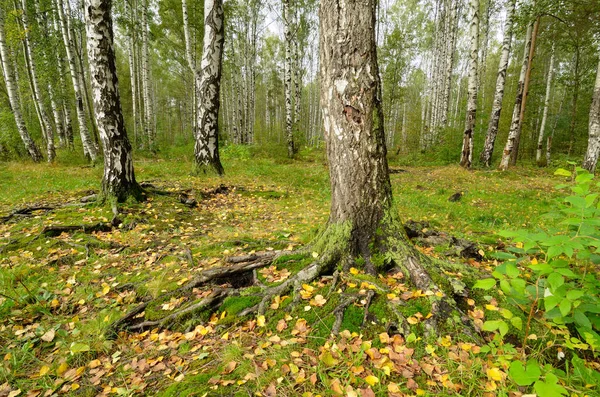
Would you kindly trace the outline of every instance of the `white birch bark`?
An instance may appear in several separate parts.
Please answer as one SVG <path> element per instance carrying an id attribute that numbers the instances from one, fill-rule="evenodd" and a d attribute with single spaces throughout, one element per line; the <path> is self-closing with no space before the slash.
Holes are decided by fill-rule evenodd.
<path id="1" fill-rule="evenodd" d="M 552 82 L 554 69 L 555 53 L 555 46 L 553 42 L 551 53 L 550 62 L 547 78 L 545 98 L 544 105 L 543 114 L 541 122 L 537 145 L 536 156 L 536 161 L 538 165 L 541 165 L 543 148 L 543 143 L 545 136 L 545 128 L 547 120 L 549 107 L 550 103 Z"/>
<path id="2" fill-rule="evenodd" d="M 73 34 L 70 25 L 70 15 L 65 15 L 65 10 L 63 0 L 56 0 L 56 2 L 62 34 L 67 56 L 72 83 L 75 95 L 77 116 L 80 134 L 85 155 L 89 157 L 93 164 L 96 162 L 98 153 L 87 127 L 81 86 L 79 81 L 79 77 L 75 61 Z"/>
<path id="3" fill-rule="evenodd" d="M 600 153 L 600 61 L 599 63 L 594 88 L 593 98 L 589 115 L 589 129 L 588 146 L 582 167 L 594 174 Z"/>
<path id="4" fill-rule="evenodd" d="M 44 159 L 38 147 L 31 137 L 26 126 L 21 110 L 20 96 L 18 90 L 18 85 L 14 75 L 5 36 L 4 27 L 5 14 L 3 8 L 0 6 L 0 55 L 2 66 L 3 75 L 11 108 L 20 137 L 27 151 L 34 162 L 39 162 Z"/>
<path id="5" fill-rule="evenodd" d="M 285 43 L 284 78 L 285 113 L 285 128 L 287 140 L 288 157 L 293 158 L 296 151 L 293 133 L 293 119 L 292 96 L 292 73 L 291 69 L 292 59 L 292 40 L 290 6 L 290 0 L 282 0 Z"/>
<path id="6" fill-rule="evenodd" d="M 519 78 L 516 98 L 513 112 L 511 125 L 499 168 L 501 170 L 508 170 L 511 155 L 514 147 L 516 137 L 521 127 L 520 118 L 521 108 L 523 100 L 526 75 L 529 62 L 529 55 L 531 47 L 532 39 L 533 24 L 529 24 L 527 29 L 524 49 L 523 60 Z"/>
<path id="7" fill-rule="evenodd" d="M 36 112 L 38 116 L 43 135 L 46 140 L 47 160 L 50 164 L 54 161 L 56 154 L 54 139 L 54 134 L 48 114 L 44 105 L 37 75 L 37 64 L 32 52 L 30 36 L 30 29 L 25 0 L 22 0 L 21 7 L 21 22 L 24 30 L 23 45 L 24 53 L 30 79 L 32 91 Z"/>
<path id="8" fill-rule="evenodd" d="M 149 27 L 148 22 L 148 0 L 143 1 L 142 20 L 142 49 L 141 53 L 142 63 L 142 85 L 144 108 L 144 130 L 149 149 L 154 148 L 153 116 L 151 98 L 150 76 L 149 61 L 149 46 L 148 31 Z"/>
<path id="9" fill-rule="evenodd" d="M 219 155 L 219 129 L 218 125 L 220 101 L 220 92 L 224 35 L 224 14 L 222 0 L 204 0 L 204 34 L 203 53 L 200 68 L 197 132 L 196 134 L 195 153 L 197 172 L 205 172 L 212 171 L 221 176 L 224 172 Z"/>
<path id="10" fill-rule="evenodd" d="M 85 0 L 85 13 L 87 37 L 87 46 L 94 105 L 94 109 L 104 153 L 104 171 L 102 183 L 103 194 L 121 201 L 125 200 L 129 195 L 138 196 L 140 189 L 135 179 L 130 143 L 126 132 L 120 100 L 114 50 L 111 12 L 112 0 Z"/>
<path id="11" fill-rule="evenodd" d="M 484 166 L 489 167 L 491 162 L 493 152 L 497 135 L 500 118 L 502 110 L 502 106 L 505 89 L 506 77 L 508 67 L 511 48 L 513 32 L 513 17 L 515 10 L 516 0 L 508 0 L 506 7 L 506 20 L 504 28 L 504 35 L 501 54 L 499 64 L 494 99 L 489 124 L 483 149 L 480 156 L 480 161 Z"/>
<path id="12" fill-rule="evenodd" d="M 478 89 L 477 85 L 478 65 L 479 18 L 479 0 L 470 0 L 470 11 L 471 15 L 470 30 L 470 37 L 471 41 L 469 67 L 468 91 L 467 118 L 463 139 L 463 143 L 460 164 L 463 167 L 468 169 L 471 168 L 473 151 L 473 135 L 475 126 L 477 106 L 477 99 Z"/>

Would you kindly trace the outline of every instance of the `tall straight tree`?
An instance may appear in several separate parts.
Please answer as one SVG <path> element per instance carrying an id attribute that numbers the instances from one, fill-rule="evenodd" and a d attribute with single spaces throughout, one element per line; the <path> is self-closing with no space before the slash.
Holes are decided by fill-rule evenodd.
<path id="1" fill-rule="evenodd" d="M 480 156 L 480 161 L 484 166 L 489 167 L 491 162 L 492 156 L 497 135 L 502 108 L 505 86 L 513 33 L 513 17 L 515 10 L 516 0 L 508 0 L 506 7 L 506 20 L 504 28 L 504 35 L 497 77 L 494 99 L 489 124 L 483 149 Z"/>
<path id="2" fill-rule="evenodd" d="M 584 168 L 593 173 L 595 171 L 600 153 L 600 61 L 599 61 L 594 88 L 593 98 L 589 115 L 589 132 L 588 145 L 583 165 Z"/>
<path id="3" fill-rule="evenodd" d="M 85 155 L 89 157 L 92 162 L 96 162 L 98 154 L 97 149 L 92 139 L 87 125 L 84 107 L 83 91 L 81 86 L 79 74 L 76 63 L 75 54 L 75 43 L 73 37 L 74 34 L 71 28 L 70 15 L 65 15 L 64 0 L 56 0 L 56 4 L 64 43 L 73 87 L 75 95 L 77 117 L 80 135 Z"/>
<path id="4" fill-rule="evenodd" d="M 549 68 L 547 77 L 545 99 L 544 104 L 544 108 L 538 138 L 536 154 L 536 163 L 541 166 L 543 165 L 542 161 L 543 149 L 543 143 L 545 135 L 545 127 L 547 122 L 549 106 L 550 106 L 551 92 L 552 82 L 554 69 L 555 51 L 555 45 L 553 42 L 551 53 Z"/>
<path id="5" fill-rule="evenodd" d="M 17 81 L 16 81 L 10 56 L 5 37 L 5 13 L 4 8 L 0 4 L 0 55 L 3 74 L 10 105 L 20 137 L 27 151 L 34 162 L 40 162 L 43 158 L 39 148 L 31 137 L 25 123 L 21 109 L 21 100 L 19 94 Z"/>
<path id="6" fill-rule="evenodd" d="M 283 0 L 282 3 L 283 11 L 284 33 L 285 58 L 284 63 L 284 85 L 285 107 L 285 128 L 287 140 L 288 157 L 291 158 L 295 156 L 295 145 L 293 133 L 293 118 L 292 95 L 292 55 L 293 37 L 291 27 L 292 19 L 291 11 L 290 0 Z"/>
<path id="7" fill-rule="evenodd" d="M 517 132 L 515 137 L 513 150 L 511 151 L 510 164 L 512 166 L 516 165 L 517 161 L 520 144 L 520 140 L 524 118 L 531 80 L 531 75 L 537 39 L 541 17 L 539 15 L 534 22 L 533 27 L 530 47 L 529 51 L 528 62 L 523 91 L 523 95 L 519 117 L 519 122 Z"/>
<path id="8" fill-rule="evenodd" d="M 473 137 L 475 125 L 477 108 L 478 78 L 477 80 L 478 68 L 479 16 L 479 0 L 470 0 L 470 11 L 471 15 L 470 28 L 470 38 L 471 42 L 470 49 L 469 69 L 468 90 L 467 117 L 465 129 L 463 137 L 463 141 L 460 165 L 465 168 L 470 168 L 472 164 L 473 146 Z"/>
<path id="9" fill-rule="evenodd" d="M 218 123 L 220 103 L 220 92 L 224 36 L 224 14 L 222 0 L 204 0 L 204 31 L 203 54 L 200 67 L 198 89 L 199 95 L 197 117 L 197 130 L 195 134 L 195 158 L 197 171 L 206 173 L 210 170 L 221 176 L 224 172 L 219 155 L 219 130 Z"/>
<path id="10" fill-rule="evenodd" d="M 56 154 L 54 139 L 54 134 L 50 120 L 43 100 L 38 77 L 37 68 L 37 63 L 33 55 L 32 45 L 30 37 L 31 28 L 29 24 L 27 6 L 26 0 L 22 0 L 21 7 L 21 21 L 24 33 L 23 41 L 22 41 L 25 59 L 35 108 L 40 124 L 43 135 L 46 141 L 47 149 L 47 161 L 51 163 L 54 161 Z"/>
<path id="11" fill-rule="evenodd" d="M 512 120 L 507 141 L 504 148 L 502 158 L 499 167 L 500 170 L 507 170 L 509 166 L 511 155 L 513 151 L 516 138 L 520 128 L 521 128 L 520 117 L 524 93 L 526 75 L 528 67 L 530 50 L 531 48 L 533 24 L 529 24 L 527 29 L 525 41 L 523 59 L 519 79 L 514 107 L 512 116 Z"/>
<path id="12" fill-rule="evenodd" d="M 102 182 L 102 190 L 105 197 L 114 197 L 120 202 L 131 196 L 138 198 L 141 190 L 135 179 L 131 146 L 126 132 L 119 95 L 113 39 L 113 29 L 111 13 L 112 0 L 85 0 L 85 14 L 87 38 L 87 47 L 94 103 L 94 109 L 104 153 L 104 172 Z"/>

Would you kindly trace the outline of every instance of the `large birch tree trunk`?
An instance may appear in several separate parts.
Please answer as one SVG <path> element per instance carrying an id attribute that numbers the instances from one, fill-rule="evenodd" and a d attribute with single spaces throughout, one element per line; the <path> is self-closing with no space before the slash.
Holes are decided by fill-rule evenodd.
<path id="1" fill-rule="evenodd" d="M 520 73 L 512 119 L 507 141 L 504 148 L 502 158 L 499 167 L 500 170 L 507 170 L 509 166 L 511 154 L 512 154 L 516 137 L 521 126 L 520 119 L 520 115 L 524 92 L 525 80 L 529 62 L 529 56 L 531 45 L 533 25 L 531 23 L 527 29 L 525 41 L 524 51 L 522 65 Z"/>
<path id="2" fill-rule="evenodd" d="M 545 98 L 543 114 L 538 138 L 536 154 L 536 162 L 539 166 L 543 165 L 542 160 L 543 148 L 543 144 L 545 136 L 545 127 L 547 122 L 548 112 L 550 104 L 552 82 L 554 69 L 555 51 L 555 46 L 553 43 L 551 52 L 550 63 L 547 77 Z"/>
<path id="3" fill-rule="evenodd" d="M 121 107 L 116 70 L 111 12 L 112 0 L 85 0 L 85 13 L 87 37 L 87 46 L 94 103 L 94 109 L 104 153 L 104 172 L 102 182 L 102 190 L 105 197 L 114 197 L 121 202 L 130 196 L 138 197 L 140 193 L 140 188 L 136 181 L 134 173 L 131 145 L 127 136 Z"/>
<path id="4" fill-rule="evenodd" d="M 513 32 L 513 17 L 515 10 L 516 0 L 508 0 L 506 8 L 506 21 L 504 29 L 504 35 L 497 77 L 494 99 L 489 124 L 483 149 L 480 156 L 480 161 L 484 166 L 489 167 L 491 163 L 492 156 L 498 131 L 500 118 L 501 114 L 506 81 L 506 77 L 509 61 Z"/>
<path id="5" fill-rule="evenodd" d="M 222 0 L 204 0 L 204 31 L 203 54 L 200 68 L 197 130 L 195 136 L 195 155 L 197 172 L 205 172 L 212 171 L 219 175 L 223 174 L 224 170 L 219 158 L 219 131 L 218 124 L 220 101 L 220 92 L 224 35 L 224 14 Z"/>
<path id="6" fill-rule="evenodd" d="M 3 7 L 0 7 L 0 55 L 2 66 L 3 75 L 11 108 L 19 134 L 27 151 L 34 162 L 39 162 L 44 160 L 40 150 L 31 137 L 26 126 L 21 110 L 21 102 L 18 90 L 18 85 L 14 75 L 9 53 L 5 37 L 4 26 L 5 16 Z"/>
<path id="7" fill-rule="evenodd" d="M 593 97 L 589 115 L 589 129 L 588 146 L 582 167 L 594 174 L 600 153 L 600 61 L 599 63 L 595 83 Z"/>
<path id="8" fill-rule="evenodd" d="M 67 56 L 72 83 L 75 95 L 77 117 L 80 135 L 85 155 L 89 157 L 92 163 L 95 163 L 98 155 L 96 147 L 93 142 L 87 126 L 84 107 L 84 100 L 76 64 L 75 55 L 75 46 L 73 38 L 73 33 L 70 26 L 70 15 L 65 15 L 65 10 L 63 0 L 56 0 L 57 7 L 62 34 Z"/>
<path id="9" fill-rule="evenodd" d="M 478 58 L 479 26 L 479 0 L 470 0 L 470 10 L 471 14 L 470 31 L 470 37 L 471 41 L 470 52 L 468 90 L 467 117 L 465 129 L 463 137 L 463 141 L 460 165 L 465 168 L 469 169 L 472 165 L 473 145 L 473 137 L 475 125 L 477 108 Z"/>

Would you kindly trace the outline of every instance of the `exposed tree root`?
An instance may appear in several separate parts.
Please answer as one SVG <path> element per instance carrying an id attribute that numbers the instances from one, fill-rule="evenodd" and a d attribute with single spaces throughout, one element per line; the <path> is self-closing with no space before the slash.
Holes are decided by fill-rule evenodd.
<path id="1" fill-rule="evenodd" d="M 38 211 L 45 211 L 45 212 L 53 210 L 57 208 L 55 206 L 41 205 L 33 205 L 35 206 L 26 207 L 14 210 L 7 215 L 0 218 L 0 223 L 5 223 L 14 218 L 19 217 L 23 217 L 32 216 L 32 213 Z"/>
<path id="2" fill-rule="evenodd" d="M 253 283 L 255 278 L 254 274 L 255 270 L 269 265 L 281 255 L 292 253 L 288 251 L 271 251 L 247 255 L 227 258 L 225 261 L 233 265 L 211 268 L 202 272 L 193 279 L 179 288 L 159 296 L 152 300 L 140 304 L 110 326 L 108 333 L 113 336 L 122 329 L 137 331 L 153 327 L 164 327 L 183 318 L 192 314 L 196 311 L 218 305 L 228 296 L 239 294 L 240 289 Z M 230 284 L 231 288 L 217 288 L 208 296 L 183 309 L 176 311 L 160 319 L 149 321 L 140 321 L 140 316 L 149 305 L 158 301 L 162 301 L 173 296 L 182 296 L 191 293 L 193 289 L 212 283 L 217 285 Z"/>
<path id="3" fill-rule="evenodd" d="M 286 311 L 293 311 L 296 304 L 300 302 L 302 286 L 322 277 L 332 278 L 326 294 L 329 297 L 350 283 L 357 285 L 367 277 L 374 282 L 368 288 L 357 293 L 341 292 L 339 303 L 331 313 L 334 317 L 332 329 L 333 334 L 340 332 L 346 310 L 352 305 L 360 306 L 364 312 L 362 322 L 365 327 L 378 320 L 369 310 L 378 295 L 391 293 L 389 287 L 377 284 L 378 272 L 384 271 L 381 263 L 376 263 L 374 254 L 386 258 L 385 269 L 393 268 L 396 273 L 399 269 L 414 288 L 422 292 L 421 299 L 428 299 L 430 311 L 421 323 L 426 335 L 434 335 L 453 329 L 466 329 L 464 333 L 476 339 L 478 332 L 461 310 L 455 299 L 463 299 L 466 295 L 465 285 L 458 279 L 454 279 L 444 273 L 444 266 L 459 266 L 435 262 L 421 253 L 409 243 L 401 224 L 395 224 L 377 237 L 376 242 L 361 250 L 360 254 L 349 252 L 344 245 L 329 244 L 319 257 L 290 277 L 277 285 L 265 286 L 259 281 L 256 273 L 257 269 L 268 266 L 280 256 L 291 252 L 266 252 L 226 258 L 228 265 L 203 271 L 190 282 L 173 291 L 141 304 L 111 326 L 111 331 L 116 333 L 121 330 L 140 331 L 155 327 L 169 327 L 193 316 L 200 311 L 216 311 L 228 296 L 249 295 L 259 299 L 255 305 L 243 309 L 235 315 L 239 318 L 252 314 L 264 315 L 271 306 L 274 298 L 291 293 L 293 301 L 286 307 Z M 190 296 L 195 288 L 204 287 L 209 284 L 214 285 L 209 293 L 205 288 L 202 297 L 175 311 L 170 311 L 160 318 L 144 318 L 144 313 L 153 304 L 164 302 L 173 297 Z M 387 302 L 390 315 L 387 326 L 389 331 L 406 335 L 411 332 L 411 326 L 403 312 L 405 301 Z M 348 270 L 361 265 L 365 274 L 360 278 Z M 258 292 L 244 293 L 244 289 L 251 286 L 260 287 Z M 334 234 L 322 234 L 330 237 Z"/>
<path id="4" fill-rule="evenodd" d="M 57 225 L 47 226 L 42 230 L 41 235 L 48 237 L 56 237 L 64 233 L 68 233 L 76 231 L 81 231 L 85 233 L 104 232 L 109 232 L 113 230 L 113 225 L 109 223 L 95 223 L 97 224 L 79 225 Z"/>

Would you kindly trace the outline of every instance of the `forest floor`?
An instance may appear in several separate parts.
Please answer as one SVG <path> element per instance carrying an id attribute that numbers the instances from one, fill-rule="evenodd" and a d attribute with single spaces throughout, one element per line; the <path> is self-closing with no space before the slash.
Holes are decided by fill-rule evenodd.
<path id="1" fill-rule="evenodd" d="M 333 297 L 326 295 L 327 278 L 304 286 L 302 305 L 294 312 L 279 308 L 288 297 L 278 297 L 273 303 L 273 316 L 236 318 L 238 300 L 232 299 L 219 312 L 205 314 L 203 321 L 181 329 L 156 329 L 138 333 L 121 332 L 115 339 L 106 335 L 108 326 L 146 297 L 155 297 L 187 282 L 202 270 L 224 265 L 226 257 L 260 251 L 297 249 L 310 241 L 327 220 L 330 191 L 324 156 L 321 152 L 304 153 L 300 160 L 271 159 L 239 148 L 224 148 L 225 177 L 190 177 L 191 158 L 170 153 L 177 159 L 141 159 L 135 165 L 137 179 L 169 194 L 148 194 L 146 202 L 120 205 L 122 225 L 111 227 L 111 207 L 81 203 L 81 198 L 97 192 L 102 172 L 101 167 L 10 163 L 0 164 L 0 216 L 5 216 L 0 227 L 0 396 L 99 395 L 255 395 L 259 396 L 374 395 L 424 395 L 520 396 L 532 391 L 530 387 L 519 387 L 507 374 L 511 360 L 522 355 L 517 347 L 498 341 L 494 332 L 487 333 L 483 343 L 468 342 L 460 335 L 440 335 L 433 340 L 388 335 L 385 329 L 361 329 L 360 321 L 344 320 L 345 331 L 335 337 L 331 335 Z M 549 169 L 517 168 L 508 172 L 466 171 L 457 166 L 431 167 L 400 167 L 392 163 L 395 204 L 403 220 L 427 221 L 432 228 L 479 243 L 483 260 L 467 259 L 467 264 L 490 272 L 497 264 L 492 253 L 506 243 L 496 234 L 502 230 L 543 228 L 553 220 L 543 217 L 563 194 L 553 188 L 564 180 Z M 262 283 L 277 283 L 289 277 L 306 261 L 300 255 L 294 267 L 272 266 L 258 271 Z M 492 297 L 486 305 L 473 304 L 468 313 L 481 321 L 498 309 Z M 568 389 L 575 395 L 597 395 L 599 389 L 574 380 Z M 160 308 L 167 312 L 185 303 L 174 297 Z M 428 254 L 444 258 L 444 248 L 422 248 Z M 429 313 L 416 310 L 410 320 L 416 324 Z M 424 291 L 398 291 L 406 299 L 417 297 Z M 179 195 L 198 200 L 194 208 L 181 202 Z M 44 207 L 29 213 L 14 213 L 26 207 Z M 460 200 L 449 202 L 449 197 L 460 192 Z M 65 225 L 76 226 L 72 231 L 59 229 Z"/>

